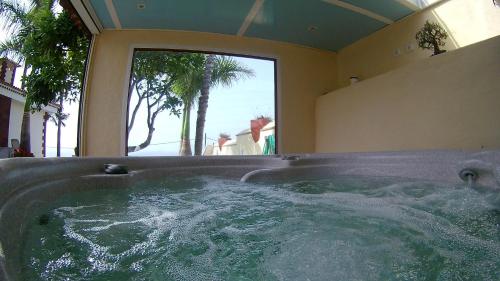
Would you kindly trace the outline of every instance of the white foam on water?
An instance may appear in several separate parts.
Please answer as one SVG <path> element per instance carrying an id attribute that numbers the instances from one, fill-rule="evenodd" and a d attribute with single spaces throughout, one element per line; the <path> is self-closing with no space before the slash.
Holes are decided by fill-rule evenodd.
<path id="1" fill-rule="evenodd" d="M 267 184 L 251 184 L 203 177 L 190 189 L 189 183 L 175 182 L 186 188 L 181 190 L 167 181 L 156 186 L 131 189 L 129 196 L 118 196 L 100 191 L 107 196 L 96 196 L 95 203 L 56 208 L 54 212 L 62 223 L 63 238 L 58 236 L 57 229 L 45 235 L 44 247 L 49 247 L 51 239 L 61 239 L 59 243 L 73 244 L 83 250 L 70 254 L 71 260 L 55 256 L 47 261 L 43 257 L 52 253 L 50 248 L 30 258 L 37 260 L 44 266 L 47 279 L 58 276 L 78 264 L 81 276 L 75 275 L 73 280 L 93 280 L 105 275 L 109 278 L 125 273 L 139 280 L 150 280 L 160 277 L 171 280 L 387 280 L 420 280 L 424 279 L 447 280 L 459 278 L 496 280 L 500 271 L 500 243 L 496 209 L 483 195 L 469 189 L 432 183 L 404 181 L 400 179 L 342 178 L 330 180 Z"/>
<path id="2" fill-rule="evenodd" d="M 43 278 L 48 280 L 53 272 L 60 270 L 64 268 L 68 268 L 74 265 L 74 261 L 72 258 L 70 253 L 66 253 L 56 260 L 50 261 L 48 263 L 45 267 L 45 271 L 41 275 Z"/>
<path id="3" fill-rule="evenodd" d="M 100 205 L 85 205 L 81 206 L 73 206 L 75 207 L 68 206 L 64 207 L 60 207 L 55 210 L 54 209 L 55 214 L 62 215 L 63 212 L 67 212 L 74 213 L 79 210 L 83 209 L 88 208 L 98 207 Z"/>
<path id="4" fill-rule="evenodd" d="M 92 227 L 85 230 L 90 231 L 95 231 L 97 232 L 109 229 L 110 227 L 126 224 L 134 224 L 141 223 L 147 225 L 151 227 L 157 226 L 163 224 L 167 220 L 175 219 L 176 216 L 175 213 L 167 211 L 163 211 L 159 213 L 161 214 L 154 215 L 150 217 L 142 218 L 136 220 L 128 221 L 115 221 L 109 224 L 101 226 Z M 109 222 L 109 220 L 94 220 L 93 222 Z M 92 222 L 91 220 L 81 220 L 77 222 Z M 77 221 L 72 221 L 75 222 Z"/>

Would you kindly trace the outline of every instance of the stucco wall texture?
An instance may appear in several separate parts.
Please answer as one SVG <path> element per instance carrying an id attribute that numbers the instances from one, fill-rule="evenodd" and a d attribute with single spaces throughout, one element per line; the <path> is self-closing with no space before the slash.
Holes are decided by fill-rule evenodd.
<path id="1" fill-rule="evenodd" d="M 336 53 L 272 41 L 223 35 L 192 32 L 127 30 L 129 31 L 105 31 L 96 38 L 92 55 L 84 106 L 82 144 L 84 156 L 123 156 L 125 152 L 125 132 L 128 82 L 133 49 L 141 47 L 212 51 L 273 58 L 277 59 L 278 117 L 278 150 L 288 153 L 314 151 L 315 141 L 314 107 L 316 98 L 321 95 L 337 88 Z"/>
<path id="2" fill-rule="evenodd" d="M 316 152 L 383 151 L 436 149 L 467 149 L 474 150 L 500 148 L 500 75 L 500 36 L 460 49 L 422 60 L 417 62 L 341 89 L 320 97 L 316 105 Z"/>
<path id="3" fill-rule="evenodd" d="M 95 37 L 84 98 L 81 139 L 82 156 L 123 156 L 125 152 L 127 93 L 133 48 L 182 49 L 220 52 L 273 58 L 277 60 L 277 137 L 279 153 L 294 153 L 431 149 L 475 149 L 500 147 L 499 111 L 496 107 L 500 102 L 500 89 L 498 75 L 500 71 L 500 38 L 488 39 L 500 35 L 500 8 L 494 7 L 490 0 L 445 0 L 440 3 L 399 21 L 376 32 L 335 53 L 296 45 L 252 38 L 194 32 L 146 30 L 107 30 Z M 416 44 L 415 33 L 427 20 L 438 22 L 451 34 L 446 45 L 447 53 L 430 58 L 431 52 L 419 49 Z M 362 82 L 349 87 L 349 76 L 359 76 Z"/>

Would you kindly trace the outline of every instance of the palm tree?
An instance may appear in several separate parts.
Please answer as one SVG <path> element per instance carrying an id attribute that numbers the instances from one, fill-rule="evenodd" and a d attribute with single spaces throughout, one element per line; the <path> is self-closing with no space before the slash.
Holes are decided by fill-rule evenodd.
<path id="1" fill-rule="evenodd" d="M 23 78 L 26 76 L 27 70 L 29 67 L 22 53 L 22 49 L 24 40 L 33 29 L 29 16 L 30 10 L 34 8 L 21 4 L 17 1 L 13 0 L 0 0 L 0 16 L 4 18 L 4 24 L 3 28 L 7 30 L 7 32 L 11 34 L 11 38 L 0 43 L 0 56 L 6 56 L 12 58 L 20 63 L 24 62 Z M 21 133 L 20 148 L 27 152 L 31 152 L 30 135 L 30 112 L 31 108 L 28 99 L 26 99 L 21 128 Z M 21 90 L 25 88 L 25 80 L 23 79 L 22 80 Z"/>
<path id="2" fill-rule="evenodd" d="M 203 139 L 205 122 L 208 106 L 210 88 L 219 85 L 230 87 L 235 82 L 242 78 L 253 76 L 255 72 L 237 62 L 233 57 L 225 56 L 216 56 L 210 53 L 207 57 L 203 72 L 203 76 L 200 94 L 198 102 L 198 107 L 196 127 L 195 146 L 195 155 L 201 155 L 203 146 Z"/>
<path id="3" fill-rule="evenodd" d="M 22 76 L 21 89 L 25 90 L 25 78 L 30 64 L 26 60 L 22 53 L 23 44 L 25 40 L 34 29 L 33 23 L 30 19 L 30 13 L 35 10 L 42 8 L 45 4 L 51 10 L 57 0 L 31 0 L 29 5 L 24 5 L 16 0 L 0 0 L 0 15 L 4 20 L 4 24 L 3 28 L 11 35 L 10 39 L 0 42 L 0 56 L 6 56 L 18 61 L 19 64 L 24 63 L 24 67 Z M 21 133 L 20 148 L 27 152 L 31 152 L 30 135 L 30 118 L 31 104 L 28 97 L 26 98 L 21 128 Z"/>
<path id="4" fill-rule="evenodd" d="M 186 71 L 179 78 L 174 85 L 174 92 L 179 96 L 183 103 L 181 137 L 180 156 L 188 156 L 192 155 L 190 136 L 190 112 L 196 98 L 199 97 L 198 104 L 198 110 L 195 145 L 195 155 L 201 155 L 203 135 L 206 114 L 208 106 L 209 88 L 217 85 L 230 86 L 236 81 L 241 78 L 253 75 L 253 71 L 243 66 L 231 57 L 227 56 L 223 56 L 207 55 L 202 64 L 196 63 L 189 64 Z"/>
<path id="5" fill-rule="evenodd" d="M 216 56 L 210 53 L 207 57 L 204 70 L 202 83 L 200 96 L 198 102 L 198 108 L 196 125 L 195 142 L 195 155 L 201 155 L 202 151 L 202 142 L 204 130 L 204 126 L 207 108 L 208 106 L 209 91 L 213 68 L 213 64 Z M 204 112 L 203 114 L 202 109 Z"/>
<path id="6" fill-rule="evenodd" d="M 14 56 L 19 62 L 24 61 L 25 66 L 21 88 L 27 92 L 21 131 L 21 148 L 27 152 L 31 150 L 30 141 L 30 110 L 40 110 L 42 105 L 46 105 L 61 96 L 60 100 L 74 100 L 79 90 L 83 72 L 83 63 L 86 57 L 86 40 L 81 30 L 74 26 L 67 12 L 56 13 L 52 12 L 57 0 L 31 0 L 28 5 L 23 5 L 15 0 L 0 0 L 0 15 L 6 19 L 5 24 L 12 38 L 0 44 L 0 55 L 7 55 Z M 30 74 L 27 75 L 27 68 L 31 68 Z"/>
<path id="7" fill-rule="evenodd" d="M 64 95 L 59 95 L 58 100 L 58 104 L 59 106 L 57 112 L 54 114 L 50 115 L 50 119 L 57 127 L 57 139 L 56 152 L 56 156 L 59 157 L 61 156 L 61 139 L 62 127 L 65 127 L 66 125 L 64 121 L 68 119 L 69 115 L 70 114 L 64 113 L 63 112 L 63 107 Z"/>
<path id="8" fill-rule="evenodd" d="M 179 154 L 181 156 L 191 156 L 192 154 L 190 138 L 190 115 L 191 109 L 197 96 L 198 96 L 202 81 L 200 73 L 200 66 L 196 67 L 191 67 L 176 80 L 173 87 L 173 91 L 182 101 L 183 106 L 182 111 L 182 116 L 181 139 Z"/>

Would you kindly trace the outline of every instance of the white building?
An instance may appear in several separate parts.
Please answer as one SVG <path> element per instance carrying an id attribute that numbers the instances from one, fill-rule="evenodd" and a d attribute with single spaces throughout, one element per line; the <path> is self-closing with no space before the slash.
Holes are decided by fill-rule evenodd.
<path id="1" fill-rule="evenodd" d="M 266 140 L 266 137 L 270 136 L 275 134 L 275 122 L 271 121 L 260 130 L 260 136 L 257 142 L 254 141 L 252 137 L 251 129 L 246 129 L 237 134 L 235 141 L 234 139 L 226 141 L 222 146 L 215 144 L 211 145 L 207 145 L 204 155 L 262 155 Z"/>
<path id="2" fill-rule="evenodd" d="M 11 139 L 20 140 L 22 120 L 24 111 L 25 97 L 25 92 L 14 86 L 15 75 L 18 65 L 14 62 L 8 59 L 0 58 L 0 158 L 4 158 L 8 157 L 11 150 Z M 45 156 L 45 132 L 48 115 L 54 113 L 58 110 L 56 105 L 48 105 L 40 111 L 31 114 L 30 125 L 30 132 L 31 152 L 37 157 L 41 157 Z"/>

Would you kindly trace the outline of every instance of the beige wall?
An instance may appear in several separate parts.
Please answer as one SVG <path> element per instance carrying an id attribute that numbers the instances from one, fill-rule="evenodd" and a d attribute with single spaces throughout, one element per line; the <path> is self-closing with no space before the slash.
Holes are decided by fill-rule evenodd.
<path id="1" fill-rule="evenodd" d="M 473 45 L 423 60 L 376 77 L 333 92 L 321 97 L 317 100 L 316 123 L 316 152 L 381 151 L 431 149 L 483 149 L 500 148 L 500 36 Z"/>
<path id="2" fill-rule="evenodd" d="M 128 80 L 133 47 L 140 47 L 185 49 L 215 51 L 276 58 L 278 62 L 278 146 L 280 153 L 313 152 L 316 144 L 319 148 L 324 139 L 315 140 L 315 136 L 323 136 L 332 133 L 330 128 L 316 127 L 314 118 L 315 112 L 315 100 L 322 94 L 348 85 L 348 78 L 354 74 L 365 80 L 407 65 L 424 68 L 427 63 L 439 68 L 440 64 L 427 61 L 439 61 L 446 57 L 455 57 L 447 54 L 436 60 L 427 60 L 432 52 L 418 49 L 414 36 L 427 19 L 439 22 L 448 30 L 450 37 L 445 49 L 452 50 L 472 44 L 500 34 L 500 9 L 493 6 L 490 0 L 444 0 L 440 4 L 395 23 L 341 50 L 338 54 L 305 47 L 265 40 L 232 36 L 193 32 L 124 30 L 120 31 L 105 31 L 96 37 L 87 84 L 82 133 L 82 156 L 124 156 Z M 365 98 L 358 100 L 345 100 L 349 106 L 359 109 L 366 107 L 367 113 L 363 112 L 353 120 L 364 119 L 373 109 L 365 104 L 372 98 L 376 102 L 381 98 L 387 105 L 392 102 L 383 99 L 404 100 L 410 92 L 415 94 L 421 90 L 422 73 L 411 73 L 417 80 L 406 78 L 408 83 L 419 83 L 400 85 L 398 80 L 395 87 L 379 85 L 372 89 L 357 85 L 353 89 Z M 337 105 L 317 103 L 321 110 L 339 110 L 341 118 L 347 109 Z M 426 90 L 431 97 L 436 92 L 447 92 L 444 86 L 430 85 Z M 352 146 L 346 145 L 343 149 L 349 150 L 357 147 L 355 140 Z M 365 150 L 378 149 L 369 145 L 358 148 Z M 388 111 L 386 115 L 391 119 L 396 112 Z M 386 78 L 385 83 L 393 83 L 395 78 Z M 471 72 L 471 77 L 459 76 L 466 81 L 476 74 Z M 402 144 L 394 149 L 413 146 Z M 459 77 L 453 75 L 447 78 L 451 81 Z M 330 120 L 334 125 L 344 120 Z M 460 68 L 471 68 L 464 63 Z M 419 104 L 415 95 L 413 103 Z M 450 118 L 444 113 L 442 119 Z M 339 128 L 334 128 L 335 136 Z M 385 136 L 373 136 L 381 139 Z M 452 67 L 448 64 L 441 67 Z"/>
<path id="3" fill-rule="evenodd" d="M 278 98 L 279 114 L 278 118 L 279 130 L 279 152 L 314 152 L 314 106 L 317 97 L 336 88 L 336 53 L 271 41 L 205 33 L 162 31 L 105 31 L 96 37 L 91 63 L 85 102 L 82 142 L 83 156 L 124 156 L 127 91 L 132 51 L 134 47 L 172 48 L 217 51 L 276 58 L 278 62 Z"/>
<path id="4" fill-rule="evenodd" d="M 491 0 L 444 0 L 439 5 L 408 17 L 352 44 L 338 52 L 338 82 L 340 87 L 349 85 L 349 76 L 357 76 L 364 80 L 430 56 L 432 51 L 419 49 L 415 39 L 416 32 L 422 27 L 426 20 L 440 23 L 448 32 L 450 36 L 444 49 L 451 50 L 469 45 L 495 36 L 500 35 L 500 8 L 494 7 Z"/>

